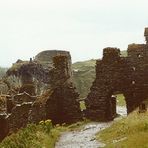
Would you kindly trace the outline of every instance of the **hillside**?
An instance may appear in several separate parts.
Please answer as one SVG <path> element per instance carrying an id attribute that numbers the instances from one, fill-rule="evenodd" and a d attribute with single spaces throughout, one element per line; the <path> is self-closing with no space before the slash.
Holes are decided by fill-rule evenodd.
<path id="1" fill-rule="evenodd" d="M 80 97 L 82 98 L 86 97 L 88 93 L 92 83 L 95 78 L 95 66 L 96 60 L 92 59 L 92 60 L 81 62 L 74 63 L 72 66 L 73 70 L 73 80 L 78 92 L 80 93 Z"/>
<path id="2" fill-rule="evenodd" d="M 110 127 L 97 134 L 97 139 L 100 141 L 101 138 L 102 142 L 106 144 L 105 148 L 143 148 L 147 148 L 148 146 L 148 117 L 147 119 L 148 113 L 146 113 L 148 112 L 139 114 L 138 111 L 134 111 L 134 112 L 130 114 L 127 118 L 123 118 L 123 119 L 113 123 Z"/>
<path id="3" fill-rule="evenodd" d="M 88 94 L 93 81 L 94 81 L 95 77 L 95 70 L 96 60 L 94 59 L 89 60 L 80 62 L 77 62 L 72 65 L 73 71 L 73 81 L 76 87 L 78 92 L 79 92 L 81 98 L 85 98 Z M 126 57 L 127 55 L 127 51 L 121 51 L 121 56 Z"/>

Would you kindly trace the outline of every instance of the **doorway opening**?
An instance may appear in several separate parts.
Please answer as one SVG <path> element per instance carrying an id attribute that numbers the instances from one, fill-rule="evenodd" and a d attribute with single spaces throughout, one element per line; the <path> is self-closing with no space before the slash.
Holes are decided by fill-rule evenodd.
<path id="1" fill-rule="evenodd" d="M 123 116 L 127 116 L 127 115 L 126 100 L 124 94 L 121 92 L 117 92 L 113 93 L 113 95 L 111 97 L 112 107 L 112 111 L 115 117 L 116 114 L 116 116 L 120 115 Z"/>

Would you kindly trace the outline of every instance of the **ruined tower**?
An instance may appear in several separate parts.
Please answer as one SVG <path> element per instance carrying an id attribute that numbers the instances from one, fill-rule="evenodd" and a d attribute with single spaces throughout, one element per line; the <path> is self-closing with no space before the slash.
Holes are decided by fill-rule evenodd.
<path id="1" fill-rule="evenodd" d="M 46 106 L 46 118 L 50 118 L 55 123 L 72 123 L 81 120 L 82 116 L 80 108 L 80 105 L 78 101 L 79 97 L 79 95 L 75 90 L 75 88 L 72 83 L 71 78 L 71 73 L 69 70 L 69 60 L 67 56 L 61 56 L 60 55 L 53 58 L 54 67 L 52 76 L 52 80 L 53 80 L 51 84 L 52 92 L 47 101 Z"/>

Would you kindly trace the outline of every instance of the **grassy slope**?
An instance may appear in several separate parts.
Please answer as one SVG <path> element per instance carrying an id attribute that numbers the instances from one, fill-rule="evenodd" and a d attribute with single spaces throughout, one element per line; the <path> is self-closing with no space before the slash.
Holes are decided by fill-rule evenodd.
<path id="1" fill-rule="evenodd" d="M 0 142 L 0 147 L 5 148 L 43 148 L 41 147 L 50 148 L 54 148 L 55 143 L 60 135 L 60 132 L 64 131 L 67 129 L 64 127 L 57 127 L 53 128 L 49 131 L 47 130 L 49 129 L 44 126 L 46 125 L 38 125 L 32 124 L 30 125 L 29 125 L 25 128 L 18 131 L 18 132 L 11 135 L 5 138 L 1 144 Z"/>
<path id="2" fill-rule="evenodd" d="M 85 121 L 75 123 L 70 125 L 62 125 L 64 126 L 57 125 L 53 127 L 49 124 L 45 124 L 46 122 L 45 120 L 44 124 L 40 124 L 36 125 L 37 124 L 31 124 L 29 125 L 25 128 L 19 130 L 18 132 L 11 135 L 5 138 L 0 144 L 0 148 L 54 148 L 57 141 L 62 132 L 68 131 L 79 130 L 88 122 L 90 122 L 87 120 L 83 120 Z M 43 122 L 42 120 L 41 122 Z"/>
<path id="3" fill-rule="evenodd" d="M 93 81 L 94 81 L 95 77 L 95 66 L 96 60 L 88 60 L 90 61 L 79 62 L 75 63 L 72 65 L 74 72 L 73 80 L 75 85 L 77 89 L 80 94 L 81 99 L 82 98 L 85 98 L 87 95 L 91 86 Z"/>
<path id="4" fill-rule="evenodd" d="M 136 111 L 132 113 L 128 116 L 129 117 L 123 119 L 116 122 L 110 127 L 104 130 L 100 133 L 97 136 L 97 138 L 100 142 L 100 139 L 105 143 L 107 144 L 105 148 L 148 148 L 148 117 L 148 113 L 144 113 L 140 114 Z"/>

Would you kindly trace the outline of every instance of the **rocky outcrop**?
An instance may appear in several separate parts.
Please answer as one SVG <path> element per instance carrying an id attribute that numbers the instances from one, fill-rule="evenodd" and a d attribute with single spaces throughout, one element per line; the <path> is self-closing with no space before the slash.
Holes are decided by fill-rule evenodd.
<path id="1" fill-rule="evenodd" d="M 68 51 L 56 50 L 45 50 L 47 51 L 43 51 L 36 55 L 34 61 L 36 61 L 40 63 L 45 67 L 43 68 L 50 69 L 51 68 L 52 70 L 53 66 L 53 57 L 61 55 L 64 56 L 68 57 L 68 63 L 69 67 L 71 67 L 71 56 L 69 52 Z M 70 68 L 68 69 L 70 70 Z"/>

